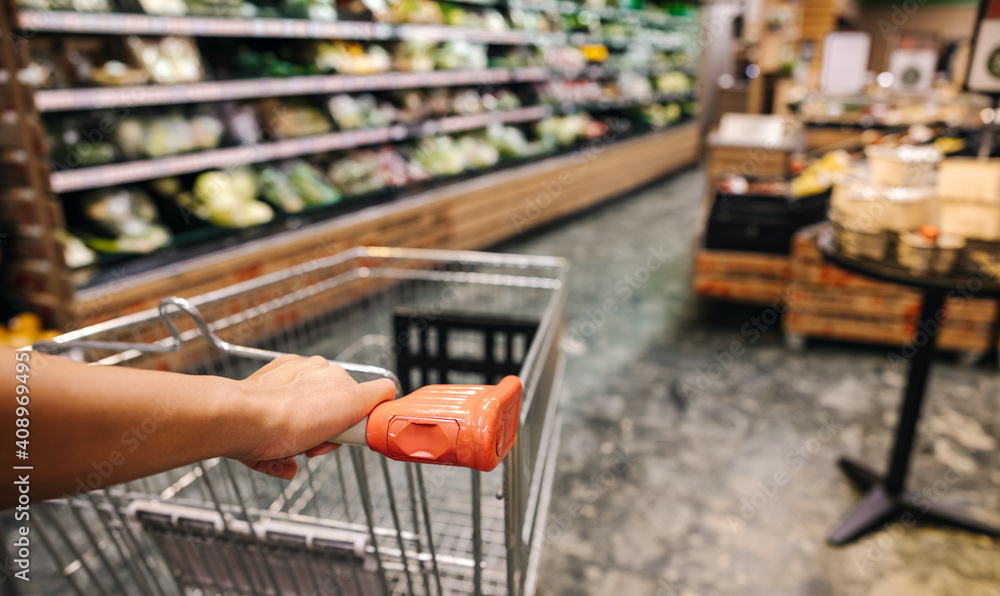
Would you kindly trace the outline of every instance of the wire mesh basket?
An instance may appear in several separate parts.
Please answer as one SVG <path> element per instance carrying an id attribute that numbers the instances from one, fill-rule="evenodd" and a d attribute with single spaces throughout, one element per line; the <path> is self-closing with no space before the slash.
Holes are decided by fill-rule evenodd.
<path id="1" fill-rule="evenodd" d="M 32 531 L 44 544 L 47 556 L 35 562 L 29 593 L 130 594 L 533 594 L 559 439 L 558 404 L 562 366 L 559 343 L 565 298 L 566 263 L 557 258 L 411 249 L 359 248 L 193 298 L 189 302 L 205 320 L 165 307 L 115 319 L 56 338 L 61 350 L 87 362 L 243 378 L 281 351 L 361 364 L 348 369 L 360 380 L 383 369 L 391 371 L 406 392 L 430 383 L 493 383 L 504 374 L 518 375 L 523 386 L 516 442 L 501 466 L 490 472 L 394 461 L 366 449 L 346 446 L 329 455 L 300 461 L 300 473 L 290 482 L 258 474 L 222 457 L 143 479 L 40 504 L 33 509 Z M 89 477 L 80 479 L 84 489 L 96 486 Z"/>

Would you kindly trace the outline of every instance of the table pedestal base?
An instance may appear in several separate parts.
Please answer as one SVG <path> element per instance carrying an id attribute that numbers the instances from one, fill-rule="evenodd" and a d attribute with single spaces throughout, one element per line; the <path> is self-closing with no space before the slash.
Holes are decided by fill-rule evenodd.
<path id="1" fill-rule="evenodd" d="M 933 503 L 927 498 L 908 492 L 891 496 L 885 489 L 882 476 L 866 465 L 842 457 L 837 463 L 842 471 L 857 488 L 865 492 L 864 497 L 844 517 L 828 537 L 828 544 L 839 546 L 849 543 L 866 534 L 880 528 L 884 524 L 896 520 L 909 513 L 913 521 L 956 528 L 994 537 L 1000 537 L 1000 529 L 978 521 L 946 506 Z"/>

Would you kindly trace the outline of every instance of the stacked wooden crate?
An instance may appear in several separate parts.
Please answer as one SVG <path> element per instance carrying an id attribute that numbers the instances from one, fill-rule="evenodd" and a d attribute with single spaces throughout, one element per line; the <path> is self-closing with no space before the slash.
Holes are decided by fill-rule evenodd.
<path id="1" fill-rule="evenodd" d="M 707 186 L 706 195 L 695 236 L 693 288 L 699 297 L 741 303 L 770 305 L 780 297 L 790 281 L 790 260 L 788 255 L 706 249 L 704 245 L 704 237 L 715 196 L 717 181 L 725 174 L 737 174 L 747 176 L 782 176 L 786 174 L 791 147 L 772 148 L 731 146 L 711 143 L 708 147 Z"/>
<path id="2" fill-rule="evenodd" d="M 916 289 L 879 281 L 849 272 L 824 260 L 816 244 L 818 228 L 812 227 L 799 232 L 792 242 L 791 279 L 787 294 L 788 307 L 783 324 L 786 337 L 791 345 L 800 345 L 804 338 L 810 337 L 900 346 L 912 342 L 923 293 Z M 994 321 L 997 315 L 997 303 L 993 300 L 957 297 L 946 301 L 944 321 L 937 339 L 941 350 L 975 353 L 988 352 L 991 346 Z"/>
<path id="3" fill-rule="evenodd" d="M 773 306 L 781 299 L 791 280 L 791 262 L 788 256 L 758 253 L 712 250 L 701 250 L 696 254 L 693 286 L 696 294 L 700 297 L 735 302 Z"/>

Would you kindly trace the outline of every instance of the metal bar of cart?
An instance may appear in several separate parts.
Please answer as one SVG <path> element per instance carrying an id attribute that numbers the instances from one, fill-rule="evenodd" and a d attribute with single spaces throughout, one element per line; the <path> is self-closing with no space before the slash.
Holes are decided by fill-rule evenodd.
<path id="1" fill-rule="evenodd" d="M 533 594 L 549 492 L 556 454 L 560 332 L 568 267 L 558 258 L 415 249 L 357 248 L 188 299 L 170 298 L 158 307 L 78 330 L 34 347 L 98 364 L 164 368 L 197 374 L 247 375 L 262 363 L 287 352 L 321 354 L 355 374 L 401 380 L 392 352 L 407 348 L 407 338 L 393 336 L 392 313 L 404 307 L 415 325 L 431 324 L 452 312 L 468 317 L 513 314 L 534 316 L 539 324 L 515 371 L 524 386 L 517 440 L 503 467 L 488 473 L 472 472 L 472 483 L 465 470 L 390 461 L 369 451 L 352 447 L 301 465 L 299 478 L 286 484 L 217 459 L 44 506 L 42 541 L 57 572 L 41 579 L 42 594 L 114 592 L 171 594 L 208 593 L 280 595 L 293 594 Z M 423 348 L 458 353 L 475 348 L 475 340 L 429 342 L 425 335 Z M 512 337 L 497 336 L 496 343 L 508 355 L 514 350 Z M 492 344 L 479 347 L 483 357 L 492 359 Z M 368 475 L 371 464 L 381 467 L 380 474 Z"/>

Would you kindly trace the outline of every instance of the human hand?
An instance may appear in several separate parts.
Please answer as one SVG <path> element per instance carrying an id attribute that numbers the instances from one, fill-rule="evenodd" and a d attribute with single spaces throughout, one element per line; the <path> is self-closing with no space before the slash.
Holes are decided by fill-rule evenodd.
<path id="1" fill-rule="evenodd" d="M 331 452 L 340 445 L 326 441 L 363 420 L 378 403 L 393 399 L 396 389 L 395 384 L 386 378 L 359 384 L 341 367 L 330 363 L 321 356 L 303 357 L 295 355 L 285 355 L 272 361 L 239 383 L 242 394 L 257 414 L 257 428 L 242 451 L 228 455 L 255 470 L 278 478 L 292 479 L 297 471 L 296 455 L 303 454 L 312 457 Z"/>

